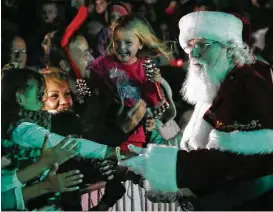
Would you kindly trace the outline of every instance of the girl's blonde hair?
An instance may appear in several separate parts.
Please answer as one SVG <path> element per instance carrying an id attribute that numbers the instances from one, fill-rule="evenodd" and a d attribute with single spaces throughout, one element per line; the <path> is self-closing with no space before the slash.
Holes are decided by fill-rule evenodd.
<path id="1" fill-rule="evenodd" d="M 148 22 L 143 19 L 138 18 L 135 16 L 131 15 L 127 15 L 118 19 L 112 26 L 112 33 L 110 39 L 111 40 L 110 44 L 108 48 L 108 52 L 109 54 L 113 54 L 113 47 L 114 35 L 117 30 L 128 30 L 133 32 L 139 39 L 143 47 L 139 52 L 139 56 L 141 55 L 140 54 L 146 51 L 149 52 L 149 56 L 158 56 L 163 55 L 167 58 L 169 59 L 171 55 L 171 52 L 166 44 L 162 42 L 157 38 Z"/>
<path id="2" fill-rule="evenodd" d="M 70 89 L 70 87 L 68 82 L 68 78 L 65 72 L 60 69 L 56 67 L 49 67 L 42 69 L 40 72 L 44 77 L 46 83 L 48 82 L 52 82 L 57 84 L 60 85 L 67 84 Z"/>

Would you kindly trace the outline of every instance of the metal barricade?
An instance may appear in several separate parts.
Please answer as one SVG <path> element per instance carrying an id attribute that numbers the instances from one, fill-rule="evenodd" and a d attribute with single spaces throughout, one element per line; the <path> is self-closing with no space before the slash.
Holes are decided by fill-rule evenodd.
<path id="1" fill-rule="evenodd" d="M 153 203 L 145 197 L 145 190 L 141 187 L 132 183 L 131 181 L 127 181 L 123 183 L 126 188 L 126 193 L 113 207 L 110 211 L 182 211 L 182 210 L 178 203 L 174 202 L 175 203 Z M 87 210 L 97 205 L 104 192 L 105 181 L 90 185 L 88 188 L 81 191 L 82 195 L 82 206 L 84 211 L 89 211 Z"/>

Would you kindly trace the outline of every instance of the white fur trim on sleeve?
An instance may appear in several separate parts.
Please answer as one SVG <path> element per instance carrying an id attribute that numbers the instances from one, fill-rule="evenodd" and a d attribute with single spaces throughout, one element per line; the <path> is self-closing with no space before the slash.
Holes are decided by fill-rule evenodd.
<path id="1" fill-rule="evenodd" d="M 167 192 L 174 192 L 178 191 L 176 179 L 176 172 L 177 158 L 178 148 L 161 145 L 156 145 L 152 144 L 148 145 L 147 152 L 146 151 L 147 163 L 145 169 L 146 184 L 146 188 L 148 191 Z"/>
<path id="2" fill-rule="evenodd" d="M 209 136 L 209 142 L 207 146 L 208 149 L 213 148 L 235 152 L 245 154 L 260 154 L 273 153 L 273 130 L 265 129 L 261 130 L 249 131 L 236 131 L 227 133 L 216 130 L 212 130 Z"/>

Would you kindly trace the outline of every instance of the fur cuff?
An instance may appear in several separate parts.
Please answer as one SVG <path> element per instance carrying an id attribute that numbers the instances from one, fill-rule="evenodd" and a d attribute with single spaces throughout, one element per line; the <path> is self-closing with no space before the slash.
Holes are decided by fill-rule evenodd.
<path id="1" fill-rule="evenodd" d="M 273 153 L 273 130 L 265 129 L 264 130 L 246 131 L 236 131 L 227 133 L 215 130 L 212 130 L 210 134 L 209 141 L 207 148 L 213 148 L 217 149 L 230 151 L 238 153 L 247 154 L 262 154 Z"/>
<path id="2" fill-rule="evenodd" d="M 147 165 L 145 171 L 145 176 L 147 180 L 145 186 L 147 191 L 162 192 L 174 192 L 178 191 L 176 176 L 177 157 L 178 149 L 174 147 L 172 147 L 161 145 L 149 145 L 147 149 L 146 155 L 147 159 Z"/>

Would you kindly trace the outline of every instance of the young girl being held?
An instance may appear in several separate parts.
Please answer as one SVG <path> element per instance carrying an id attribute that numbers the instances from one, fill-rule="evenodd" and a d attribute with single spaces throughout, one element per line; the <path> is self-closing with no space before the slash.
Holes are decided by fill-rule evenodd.
<path id="1" fill-rule="evenodd" d="M 148 80 L 145 66 L 146 64 L 145 56 L 154 57 L 164 56 L 168 58 L 170 54 L 166 45 L 161 42 L 154 34 L 148 24 L 143 20 L 131 15 L 127 15 L 117 20 L 113 26 L 113 31 L 111 39 L 111 43 L 109 48 L 108 55 L 100 57 L 93 61 L 86 73 L 92 81 L 90 84 L 93 88 L 100 84 L 104 84 L 109 89 L 113 96 L 117 95 L 125 108 L 132 108 L 140 99 L 144 99 L 148 107 L 166 109 L 167 101 L 162 95 L 160 88 L 156 84 Z M 128 145 L 133 144 L 142 148 L 146 142 L 146 137 L 143 125 L 139 125 L 128 138 L 127 140 L 120 144 L 121 150 L 124 151 L 128 151 Z M 100 93 L 106 92 L 103 89 Z"/>

